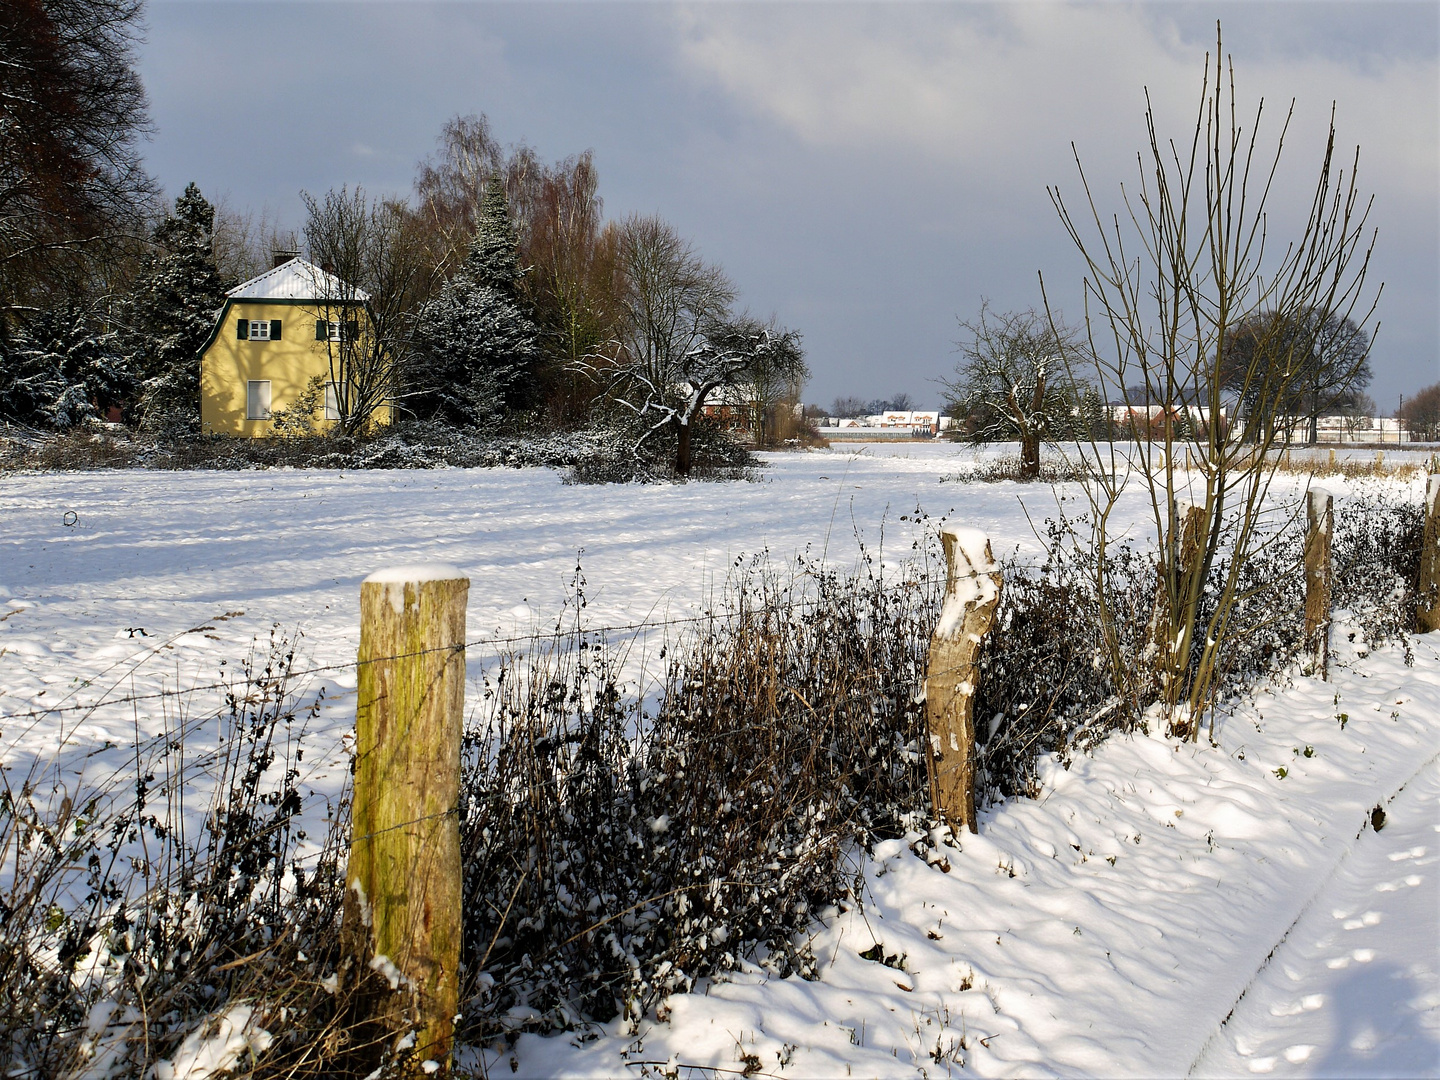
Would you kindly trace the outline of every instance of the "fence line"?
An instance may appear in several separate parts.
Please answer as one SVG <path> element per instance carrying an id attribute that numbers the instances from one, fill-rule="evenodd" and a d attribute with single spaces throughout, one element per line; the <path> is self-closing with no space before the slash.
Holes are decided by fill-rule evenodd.
<path id="1" fill-rule="evenodd" d="M 794 612 L 812 606 L 818 598 L 810 597 L 795 601 L 779 601 L 720 612 L 713 611 L 691 616 L 596 626 L 576 626 L 570 629 L 538 630 L 518 634 L 477 638 L 443 650 L 425 650 L 374 658 L 370 663 L 425 655 L 429 652 L 461 648 L 466 650 L 544 641 L 559 641 L 564 638 L 607 635 L 619 632 L 658 629 L 703 623 L 728 622 L 753 613 L 779 611 Z M 95 702 L 35 707 L 27 710 L 0 714 L 0 724 L 21 720 L 36 720 L 68 713 L 91 713 L 103 707 L 184 697 L 217 690 L 233 691 L 238 687 L 270 687 L 283 676 L 269 680 L 258 678 L 209 682 L 172 690 L 160 690 L 117 697 L 103 697 Z M 365 663 L 358 660 L 319 665 L 283 672 L 286 680 L 359 669 Z M 933 583 L 944 584 L 945 576 L 937 574 L 920 576 L 892 584 L 879 586 L 879 592 L 897 592 Z M 1390 555 L 1355 561 L 1351 566 L 1377 565 L 1396 555 L 1411 555 L 1422 551 L 1420 547 L 1399 548 Z M 1001 561 L 1005 571 L 1042 569 L 1045 563 Z M 146 653 L 147 659 L 169 644 L 201 628 L 197 627 L 172 636 Z M 1290 573 L 1300 573 L 1304 566 L 1298 554 Z M 239 702 L 250 701 L 252 694 L 236 695 Z M 960 574 L 955 580 L 975 578 L 982 575 Z M 144 663 L 143 658 L 130 673 Z"/>

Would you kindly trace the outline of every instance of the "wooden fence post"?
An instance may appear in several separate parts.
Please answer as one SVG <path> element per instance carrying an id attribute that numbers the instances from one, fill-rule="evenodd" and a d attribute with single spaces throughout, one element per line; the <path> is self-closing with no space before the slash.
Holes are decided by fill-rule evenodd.
<path id="1" fill-rule="evenodd" d="M 1310 488 L 1307 501 L 1307 531 L 1304 548 L 1305 600 L 1304 639 L 1311 672 L 1319 674 L 1322 680 L 1328 678 L 1328 646 L 1331 617 L 1332 564 L 1331 551 L 1333 528 L 1333 495 L 1321 488 Z"/>
<path id="2" fill-rule="evenodd" d="M 1417 629 L 1421 632 L 1440 631 L 1440 472 L 1430 472 L 1427 477 L 1424 524 L 1418 588 Z"/>
<path id="3" fill-rule="evenodd" d="M 373 574 L 362 582 L 352 840 L 346 878 L 344 937 L 352 958 L 385 976 L 394 992 L 360 1002 L 361 1022 L 380 1024 L 383 1043 L 404 1055 L 404 1071 L 419 1076 L 429 1060 L 448 1076 L 453 1024 L 458 1008 L 458 970 L 461 940 L 461 880 L 458 802 L 465 673 L 465 619 L 469 580 L 451 565 L 431 564 L 398 567 Z M 415 1037 L 407 1052 L 399 1045 L 409 1033 Z"/>
<path id="4" fill-rule="evenodd" d="M 992 627 L 1004 577 L 993 557 L 988 536 L 977 530 L 951 525 L 941 529 L 947 572 L 946 590 L 940 618 L 931 638 L 925 686 L 927 722 L 931 747 L 929 775 L 933 813 L 942 821 L 977 832 L 974 785 L 975 732 L 973 710 L 980 642 Z"/>

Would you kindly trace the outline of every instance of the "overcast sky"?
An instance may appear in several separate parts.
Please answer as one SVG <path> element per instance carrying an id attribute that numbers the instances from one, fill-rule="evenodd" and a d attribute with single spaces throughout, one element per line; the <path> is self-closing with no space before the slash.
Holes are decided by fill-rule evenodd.
<path id="1" fill-rule="evenodd" d="M 300 224 L 300 193 L 359 183 L 372 193 L 405 193 L 447 117 L 485 112 L 504 142 L 528 142 L 547 160 L 593 149 L 608 217 L 658 212 L 733 276 L 745 307 L 802 331 L 813 375 L 806 401 L 907 392 L 923 403 L 939 403 L 937 380 L 955 368 L 956 317 L 974 318 L 984 297 L 1003 310 L 1039 304 L 1038 271 L 1067 315 L 1078 317 L 1081 267 L 1046 195 L 1046 184 L 1077 195 L 1073 140 L 1105 210 L 1119 211 L 1119 183 L 1135 179 L 1147 86 L 1165 134 L 1185 139 L 1194 119 L 1203 64 L 1221 18 L 1242 104 L 1265 97 L 1271 132 L 1293 96 L 1298 101 L 1275 207 L 1278 215 L 1307 202 L 1333 101 L 1343 158 L 1361 145 L 1360 186 L 1377 197 L 1371 221 L 1380 233 L 1371 277 L 1384 285 L 1371 391 L 1384 411 L 1440 374 L 1440 5 L 1416 3 L 1141 4 L 817 4 L 179 3 L 152 0 L 141 66 L 157 131 L 146 155 L 150 169 L 173 195 L 193 178 L 208 196 Z"/>

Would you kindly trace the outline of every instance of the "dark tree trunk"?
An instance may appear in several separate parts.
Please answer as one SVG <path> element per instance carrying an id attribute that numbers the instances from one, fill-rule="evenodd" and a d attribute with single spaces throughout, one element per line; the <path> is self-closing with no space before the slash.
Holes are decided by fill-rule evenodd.
<path id="1" fill-rule="evenodd" d="M 691 447 L 691 427 L 689 423 L 680 420 L 677 425 L 676 473 L 681 476 L 688 476 L 691 469 L 692 460 Z"/>
<path id="2" fill-rule="evenodd" d="M 1020 478 L 1025 479 L 1032 479 L 1038 476 L 1040 460 L 1040 439 L 1038 433 L 1028 432 L 1022 437 Z"/>

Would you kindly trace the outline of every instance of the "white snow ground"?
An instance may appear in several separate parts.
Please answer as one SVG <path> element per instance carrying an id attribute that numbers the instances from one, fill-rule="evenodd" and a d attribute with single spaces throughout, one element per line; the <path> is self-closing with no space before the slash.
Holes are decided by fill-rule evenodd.
<path id="1" fill-rule="evenodd" d="M 1156 736 L 1114 740 L 1067 771 L 1051 767 L 1041 799 L 994 807 L 942 873 L 893 842 L 866 864 L 867 903 L 815 927 L 820 980 L 773 980 L 756 969 L 669 1002 L 668 1020 L 592 1038 L 523 1036 L 512 1055 L 519 1076 L 634 1076 L 660 1065 L 792 1076 L 1247 1074 L 1262 1069 L 1297 1075 L 1440 1075 L 1440 990 L 1437 986 L 1436 757 L 1440 752 L 1440 643 L 1420 638 L 1411 669 L 1392 651 L 1361 657 L 1341 637 L 1331 684 L 1300 679 L 1219 720 L 1218 746 L 1180 747 Z M 103 473 L 8 476 L 0 480 L 0 718 L 0 752 L 10 768 L 55 755 L 117 763 L 137 732 L 159 732 L 167 721 L 153 703 L 90 705 L 113 696 L 209 683 L 275 627 L 302 630 L 305 663 L 343 665 L 355 657 L 359 580 L 389 564 L 451 562 L 471 575 L 470 637 L 548 624 L 562 604 L 581 547 L 592 625 L 696 611 L 739 557 L 766 548 L 781 560 L 804 548 L 849 566 L 858 534 L 889 559 L 903 559 L 927 524 L 899 520 L 917 507 L 990 533 L 997 553 L 1039 551 L 1017 494 L 1035 522 L 1055 513 L 1050 488 L 940 483 L 974 456 L 955 447 L 924 445 L 775 457 L 762 484 L 569 488 L 544 469 L 386 473 Z M 338 748 L 354 680 L 341 670 L 316 677 L 333 695 L 318 735 Z M 1390 822 L 1378 835 L 1363 826 L 1376 803 L 1389 803 Z M 338 783 L 338 770 L 318 768 L 307 781 L 321 790 Z M 896 968 L 859 958 L 878 939 Z M 58 703 L 86 708 L 29 719 L 23 713 Z M 510 1073 L 507 1053 L 491 1060 L 492 1074 Z"/>

